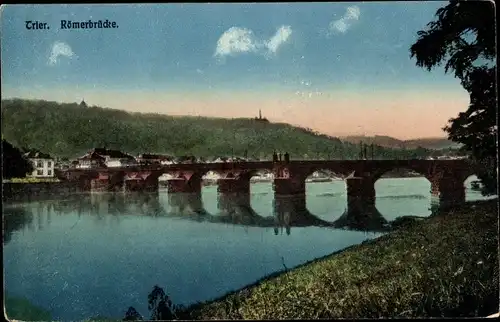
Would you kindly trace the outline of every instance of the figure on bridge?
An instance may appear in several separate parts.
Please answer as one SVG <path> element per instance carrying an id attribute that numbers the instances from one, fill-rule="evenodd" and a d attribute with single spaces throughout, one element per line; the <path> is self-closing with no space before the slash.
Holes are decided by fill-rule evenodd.
<path id="1" fill-rule="evenodd" d="M 273 153 L 273 162 L 277 162 L 278 160 L 278 156 L 275 150 Z"/>
<path id="2" fill-rule="evenodd" d="M 284 161 L 288 163 L 290 160 L 288 152 L 287 151 L 284 155 Z"/>

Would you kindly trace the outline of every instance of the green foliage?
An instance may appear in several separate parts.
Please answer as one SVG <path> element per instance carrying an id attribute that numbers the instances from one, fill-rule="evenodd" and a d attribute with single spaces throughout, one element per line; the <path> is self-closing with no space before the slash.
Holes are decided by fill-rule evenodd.
<path id="1" fill-rule="evenodd" d="M 416 65 L 430 70 L 446 61 L 445 72 L 452 70 L 470 96 L 470 103 L 467 111 L 459 113 L 458 117 L 450 119 L 448 124 L 444 129 L 448 134 L 451 140 L 464 144 L 464 149 L 469 152 L 478 163 L 492 166 L 478 175 L 485 188 L 482 194 L 497 194 L 497 174 L 496 168 L 497 161 L 496 146 L 498 131 L 496 123 L 496 107 L 497 102 L 496 87 L 496 77 L 495 14 L 494 3 L 490 1 L 460 1 L 452 0 L 449 4 L 437 11 L 436 20 L 428 24 L 428 30 L 418 32 L 419 39 L 410 48 L 411 56 L 417 59 Z"/>
<path id="2" fill-rule="evenodd" d="M 33 172 L 33 167 L 31 163 L 24 157 L 19 149 L 15 147 L 4 139 L 2 139 L 2 174 L 3 178 L 8 179 L 16 177 L 23 177 L 27 174 Z"/>
<path id="3" fill-rule="evenodd" d="M 181 306 L 174 305 L 169 297 L 161 287 L 155 285 L 152 290 L 148 297 L 148 309 L 150 310 L 151 314 L 150 320 L 157 321 L 173 320 L 178 318 L 176 312 L 181 310 L 185 310 L 185 308 Z M 132 321 L 143 320 L 142 316 L 141 316 L 133 307 L 129 307 L 123 320 L 126 321 Z"/>
<path id="4" fill-rule="evenodd" d="M 28 146 L 56 156 L 74 158 L 82 155 L 94 147 L 104 147 L 121 150 L 132 154 L 149 153 L 171 154 L 176 156 L 193 155 L 198 157 L 213 158 L 221 156 L 243 156 L 247 154 L 249 158 L 262 158 L 271 159 L 273 151 L 290 153 L 292 159 L 340 158 L 355 159 L 359 154 L 359 145 L 343 142 L 337 138 L 317 133 L 311 130 L 285 124 L 264 122 L 252 119 L 239 118 L 235 119 L 210 118 L 186 116 L 178 117 L 156 114 L 129 113 L 124 111 L 98 107 L 83 107 L 76 103 L 62 104 L 55 102 L 13 99 L 2 101 L 3 136 L 19 146 Z M 418 154 L 420 158 L 430 154 L 429 150 L 398 150 L 374 146 L 374 158 L 407 158 Z"/>
<path id="5" fill-rule="evenodd" d="M 13 297 L 6 295 L 5 298 L 5 308 L 8 319 L 13 319 L 25 321 L 50 321 L 52 320 L 50 312 L 44 310 L 40 308 L 35 306 L 26 299 L 24 298 Z"/>

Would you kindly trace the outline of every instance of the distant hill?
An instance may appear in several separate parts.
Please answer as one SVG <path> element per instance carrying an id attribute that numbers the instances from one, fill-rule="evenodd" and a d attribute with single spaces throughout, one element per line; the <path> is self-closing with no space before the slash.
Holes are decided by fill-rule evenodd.
<path id="1" fill-rule="evenodd" d="M 422 138 L 418 139 L 414 139 L 405 141 L 406 148 L 415 148 L 419 146 L 430 149 L 445 149 L 454 148 L 456 149 L 461 147 L 461 143 L 454 142 L 445 138 Z"/>
<path id="2" fill-rule="evenodd" d="M 4 99 L 1 105 L 3 138 L 19 147 L 34 149 L 56 156 L 72 158 L 80 156 L 92 148 L 101 147 L 120 150 L 135 155 L 142 153 L 157 153 L 181 156 L 191 155 L 208 158 L 231 155 L 259 159 L 263 158 L 271 159 L 273 151 L 288 152 L 292 159 L 297 158 L 303 159 L 334 158 L 358 159 L 360 150 L 359 145 L 341 141 L 340 139 L 315 132 L 311 130 L 282 123 L 274 123 L 246 118 L 231 119 L 153 114 L 130 113 L 126 111 L 74 103 L 61 103 L 38 100 Z M 415 151 L 405 151 L 375 146 L 374 157 L 389 158 L 420 157 L 429 155 L 430 151 L 419 149 Z"/>
<path id="3" fill-rule="evenodd" d="M 437 150 L 455 148 L 459 148 L 460 144 L 449 140 L 445 138 L 424 138 L 408 140 L 401 140 L 388 136 L 351 136 L 341 137 L 342 140 L 355 144 L 361 142 L 368 144 L 374 144 L 389 148 L 397 148 L 414 149 L 420 147 L 428 149 Z"/>

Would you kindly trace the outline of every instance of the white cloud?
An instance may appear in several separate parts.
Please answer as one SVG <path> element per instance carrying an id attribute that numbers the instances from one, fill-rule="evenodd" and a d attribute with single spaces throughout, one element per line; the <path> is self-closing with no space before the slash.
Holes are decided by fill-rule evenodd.
<path id="1" fill-rule="evenodd" d="M 344 17 L 349 20 L 358 20 L 360 16 L 360 11 L 359 7 L 355 6 L 351 6 L 347 8 L 346 13 Z"/>
<path id="2" fill-rule="evenodd" d="M 274 36 L 269 39 L 270 40 L 266 42 L 266 45 L 269 51 L 273 53 L 276 53 L 278 49 L 282 44 L 286 42 L 292 33 L 292 30 L 290 26 L 281 26 L 277 31 Z"/>
<path id="3" fill-rule="evenodd" d="M 265 56 L 276 53 L 281 46 L 289 40 L 292 30 L 290 26 L 281 26 L 269 40 L 260 40 L 255 37 L 253 31 L 247 28 L 233 27 L 224 32 L 217 42 L 217 46 L 213 57 L 221 58 L 228 56 L 232 56 L 244 53 L 252 53 L 261 54 Z"/>
<path id="4" fill-rule="evenodd" d="M 256 51 L 258 47 L 258 43 L 254 36 L 252 31 L 248 29 L 244 28 L 235 27 L 231 27 L 219 38 L 214 56 L 221 56 L 231 55 L 239 53 L 252 52 Z"/>
<path id="5" fill-rule="evenodd" d="M 341 20 L 333 21 L 330 25 L 330 30 L 332 31 L 336 31 L 341 33 L 345 33 L 348 30 L 349 26 L 345 21 L 344 19 L 339 19 Z"/>
<path id="6" fill-rule="evenodd" d="M 359 20 L 360 16 L 360 10 L 358 6 L 351 6 L 346 9 L 346 10 L 345 14 L 339 19 L 331 22 L 329 26 L 329 28 L 330 32 L 337 33 L 346 33 L 352 26 L 355 21 Z"/>
<path id="7" fill-rule="evenodd" d="M 50 53 L 49 59 L 49 63 L 50 65 L 54 65 L 58 63 L 60 55 L 61 56 L 65 56 L 63 57 L 71 58 L 75 56 L 75 55 L 70 46 L 64 42 L 56 41 L 52 46 L 51 55 Z"/>

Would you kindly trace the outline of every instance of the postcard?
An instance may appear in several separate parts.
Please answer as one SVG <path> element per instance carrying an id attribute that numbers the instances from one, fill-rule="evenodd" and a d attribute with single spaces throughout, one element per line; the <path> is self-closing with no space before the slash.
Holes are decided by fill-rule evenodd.
<path id="1" fill-rule="evenodd" d="M 1 30 L 2 182 L 3 215 L 4 313 L 7 319 L 30 321 L 367 318 L 488 317 L 498 313 L 498 231 L 496 91 L 496 27 L 493 2 L 451 1 L 423 2 L 68 4 L 3 5 L 0 10 Z"/>

